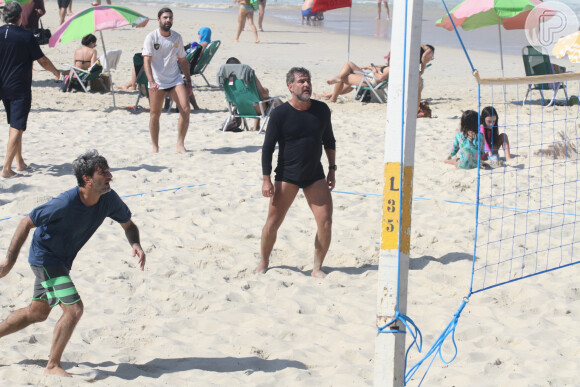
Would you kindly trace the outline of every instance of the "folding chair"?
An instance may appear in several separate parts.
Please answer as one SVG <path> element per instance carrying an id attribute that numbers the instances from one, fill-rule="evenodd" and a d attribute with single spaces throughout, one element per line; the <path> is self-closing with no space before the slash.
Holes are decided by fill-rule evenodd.
<path id="1" fill-rule="evenodd" d="M 204 74 L 203 74 L 221 44 L 221 40 L 215 40 L 210 43 L 205 49 L 202 53 L 192 72 L 190 68 L 190 74 L 193 79 L 193 75 L 201 75 L 205 81 L 208 87 L 210 85 L 207 79 Z M 189 63 L 195 56 L 195 50 L 186 56 Z"/>
<path id="2" fill-rule="evenodd" d="M 356 100 L 358 96 L 362 102 L 367 93 L 371 92 L 371 96 L 374 96 L 379 103 L 385 103 L 387 99 L 387 95 L 386 91 L 388 87 L 388 79 L 384 81 L 380 82 L 373 77 L 372 73 L 355 71 L 355 73 L 362 75 L 361 81 L 358 86 L 355 87 L 356 94 L 354 95 Z"/>
<path id="3" fill-rule="evenodd" d="M 138 94 L 134 109 L 135 112 L 138 108 L 139 101 L 142 96 L 148 98 L 149 98 L 148 81 L 146 73 L 145 73 L 143 57 L 141 53 L 135 53 L 133 59 L 134 68 L 136 76 L 136 83 Z"/>
<path id="4" fill-rule="evenodd" d="M 567 71 L 564 67 L 551 64 L 549 56 L 539 51 L 532 46 L 525 46 L 522 50 L 522 59 L 523 59 L 526 76 L 545 75 L 556 74 Z M 553 83 L 533 84 L 528 84 L 528 89 L 522 105 L 524 105 L 529 94 L 534 90 L 539 90 L 543 101 L 544 99 L 543 90 L 554 90 L 554 94 L 551 100 L 547 106 L 550 106 L 554 104 L 557 93 L 559 89 L 564 89 L 566 103 L 568 99 L 566 84 L 562 82 L 557 82 Z"/>
<path id="5" fill-rule="evenodd" d="M 259 134 L 263 132 L 270 115 L 274 107 L 273 101 L 280 96 L 271 97 L 262 100 L 259 94 L 254 71 L 248 65 L 242 64 L 225 64 L 220 67 L 217 76 L 217 82 L 224 90 L 228 107 L 228 116 L 221 130 L 225 131 L 230 121 L 236 118 L 242 118 L 245 130 L 249 130 L 246 120 L 246 118 L 261 119 Z M 257 106 L 259 109 L 260 113 L 255 112 Z"/>
<path id="6" fill-rule="evenodd" d="M 66 65 L 70 68 L 70 72 L 67 79 L 65 77 L 65 85 L 62 91 L 69 91 L 73 82 L 77 82 L 81 86 L 85 93 L 88 93 L 87 87 L 90 81 L 97 79 L 101 82 L 102 85 L 105 90 L 109 90 L 102 80 L 99 77 L 103 71 L 103 67 L 98 59 L 89 69 L 85 70 L 71 65 Z"/>

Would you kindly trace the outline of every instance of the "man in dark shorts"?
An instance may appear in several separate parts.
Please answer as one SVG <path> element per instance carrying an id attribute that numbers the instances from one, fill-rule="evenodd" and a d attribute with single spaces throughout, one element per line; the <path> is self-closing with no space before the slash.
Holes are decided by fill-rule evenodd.
<path id="1" fill-rule="evenodd" d="M 106 159 L 98 154 L 95 149 L 80 155 L 73 163 L 74 172 L 79 186 L 66 191 L 50 201 L 36 208 L 27 216 L 21 220 L 10 243 L 5 260 L 0 263 L 0 279 L 8 274 L 16 262 L 19 252 L 31 229 L 35 228 L 29 254 L 29 262 L 36 277 L 32 301 L 28 307 L 14 311 L 7 319 L 0 323 L 0 337 L 16 332 L 34 323 L 43 321 L 47 319 L 53 307 L 60 304 L 63 313 L 56 325 L 48 362 L 44 375 L 72 376 L 62 368 L 60 363 L 63 352 L 75 328 L 83 313 L 83 303 L 69 275 L 74 259 L 79 251 L 108 216 L 120 223 L 131 246 L 133 256 L 138 256 L 139 268 L 144 269 L 146 256 L 140 244 L 138 227 L 131 221 L 131 212 L 115 191 L 110 188 L 112 177 Z"/>
<path id="2" fill-rule="evenodd" d="M 186 153 L 184 142 L 189 126 L 190 109 L 188 96 L 192 94 L 192 87 L 188 63 L 181 35 L 171 29 L 173 22 L 173 12 L 168 8 L 162 8 L 158 13 L 159 28 L 148 34 L 145 40 L 143 50 L 144 68 L 149 82 L 150 116 L 149 128 L 153 146 L 153 153 L 157 153 L 160 149 L 158 144 L 160 126 L 159 121 L 161 114 L 164 100 L 167 95 L 176 102 L 180 115 L 178 122 L 178 136 L 176 148 L 178 153 Z M 185 76 L 185 86 L 181 73 Z"/>
<path id="3" fill-rule="evenodd" d="M 20 27 L 22 16 L 22 7 L 16 2 L 7 2 L 4 8 L 4 20 L 6 24 L 0 28 L 0 97 L 5 107 L 9 129 L 9 136 L 5 159 L 0 176 L 6 178 L 21 176 L 12 170 L 12 162 L 16 159 L 16 171 L 22 171 L 28 168 L 22 157 L 22 136 L 27 127 L 27 120 L 31 105 L 32 66 L 34 61 L 38 61 L 41 66 L 54 74 L 56 80 L 60 79 L 60 74 L 49 59 L 44 55 L 32 33 Z"/>
<path id="4" fill-rule="evenodd" d="M 262 231 L 261 244 L 261 260 L 254 272 L 265 273 L 268 268 L 270 255 L 275 242 L 278 230 L 299 189 L 302 188 L 308 204 L 314 215 L 317 225 L 317 231 L 315 239 L 314 263 L 311 275 L 322 279 L 326 275 L 322 270 L 322 264 L 328 250 L 331 239 L 332 214 L 333 210 L 331 192 L 335 185 L 335 174 L 337 167 L 335 163 L 335 140 L 332 129 L 330 110 L 325 103 L 310 99 L 312 93 L 310 72 L 306 69 L 293 67 L 287 74 L 286 80 L 292 99 L 273 110 L 269 121 L 262 151 L 262 162 L 263 178 L 262 195 L 270 198 L 266 223 Z M 277 142 L 279 146 L 276 173 L 274 186 L 271 181 L 272 157 Z M 325 179 L 324 169 L 321 162 L 323 146 L 329 163 L 328 175 Z"/>
<path id="5" fill-rule="evenodd" d="M 71 3 L 72 0 L 57 0 L 58 5 L 59 9 L 60 24 L 63 24 L 65 20 L 67 13 L 67 9 Z"/>

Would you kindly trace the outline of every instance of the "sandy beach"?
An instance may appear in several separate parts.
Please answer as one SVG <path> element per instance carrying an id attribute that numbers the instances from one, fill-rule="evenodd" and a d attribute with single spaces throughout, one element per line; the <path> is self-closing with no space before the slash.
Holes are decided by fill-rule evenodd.
<path id="1" fill-rule="evenodd" d="M 271 259 L 271 269 L 264 275 L 254 275 L 268 200 L 261 195 L 261 148 L 264 137 L 251 131 L 235 133 L 218 131 L 227 116 L 224 94 L 216 85 L 215 74 L 231 55 L 250 65 L 271 94 L 289 98 L 284 76 L 292 65 L 310 69 L 315 93 L 330 89 L 325 81 L 336 74 L 346 59 L 346 35 L 306 26 L 286 25 L 266 15 L 267 32 L 260 34 L 261 44 L 254 44 L 251 31 L 242 32 L 239 44 L 231 42 L 237 25 L 234 14 L 176 7 L 173 29 L 189 40 L 196 40 L 199 27 L 208 26 L 222 44 L 205 74 L 212 86 L 206 87 L 202 77 L 193 77 L 195 97 L 202 110 L 192 112 L 185 155 L 175 153 L 177 113 L 162 113 L 159 154 L 151 154 L 148 111 L 131 112 L 137 93 L 115 89 L 117 109 L 112 109 L 111 93 L 62 93 L 50 74 L 35 63 L 32 110 L 23 139 L 23 157 L 35 170 L 18 179 L 0 181 L 0 254 L 4 254 L 20 218 L 39 205 L 76 184 L 70 162 L 86 149 L 98 149 L 108 160 L 114 179 L 111 185 L 131 209 L 148 259 L 144 273 L 139 270 L 120 226 L 107 219 L 76 258 L 71 274 L 85 305 L 85 312 L 64 353 L 63 365 L 71 374 L 98 370 L 94 385 L 171 386 L 360 386 L 373 384 L 377 279 L 382 203 L 386 105 L 353 101 L 354 92 L 330 105 L 337 146 L 337 184 L 334 194 L 333 241 L 324 264 L 329 274 L 324 280 L 311 278 L 315 224 L 303 194 L 299 193 L 280 230 Z M 457 170 L 441 161 L 447 156 L 463 110 L 477 108 L 477 85 L 461 50 L 437 46 L 433 65 L 425 72 L 423 97 L 433 108 L 433 119 L 418 119 L 412 223 L 408 314 L 421 329 L 427 349 L 449 322 L 469 290 L 475 207 L 448 202 L 454 200 L 474 203 L 476 195 L 477 170 Z M 574 333 L 580 310 L 577 265 L 474 295 L 460 318 L 455 337 L 459 354 L 450 366 L 435 360 L 423 386 L 576 386 L 580 356 Z M 0 385 L 76 386 L 85 382 L 43 377 L 54 326 L 61 313 L 55 309 L 48 321 L 0 339 Z M 130 80 L 133 54 L 140 51 L 146 34 L 156 28 L 157 3 L 147 7 L 133 3 L 128 6 L 152 18 L 144 29 L 122 28 L 102 32 L 108 50 L 124 50 L 112 81 L 118 85 Z M 0 281 L 0 320 L 30 301 L 34 278 L 27 261 L 29 237 L 12 272 Z M 390 49 L 386 39 L 352 36 L 351 59 L 358 64 L 380 63 Z M 469 54 L 483 76 L 499 76 L 499 54 L 473 50 Z M 60 71 L 64 71 L 80 41 L 42 49 Z M 506 76 L 524 76 L 521 56 L 504 56 Z M 58 26 L 57 4 L 48 0 L 44 25 L 54 31 Z M 8 130 L 0 138 L 0 155 L 4 157 Z M 571 71 L 580 71 L 580 66 L 555 59 Z M 409 361 L 412 365 L 422 356 L 413 352 Z M 5 111 L 0 107 L 0 119 L 6 129 Z M 453 346 L 447 345 L 443 352 L 452 356 Z M 422 372 L 410 384 L 417 385 Z M 98 53 L 103 53 L 99 34 Z"/>

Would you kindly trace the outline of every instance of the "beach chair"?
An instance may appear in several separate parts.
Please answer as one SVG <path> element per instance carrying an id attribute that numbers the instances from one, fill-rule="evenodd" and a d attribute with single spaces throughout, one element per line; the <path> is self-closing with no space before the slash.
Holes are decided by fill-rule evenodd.
<path id="1" fill-rule="evenodd" d="M 245 130 L 249 130 L 246 120 L 248 118 L 257 119 L 261 120 L 260 128 L 258 133 L 262 133 L 265 128 L 271 112 L 274 107 L 273 101 L 279 97 L 271 97 L 264 100 L 261 100 L 258 90 L 254 71 L 248 65 L 242 64 L 225 64 L 220 67 L 217 76 L 217 82 L 224 90 L 228 107 L 228 116 L 222 128 L 225 131 L 229 123 L 238 117 L 242 119 Z M 255 107 L 259 107 L 260 114 L 257 113 Z"/>
<path id="2" fill-rule="evenodd" d="M 66 65 L 71 68 L 69 75 L 65 78 L 65 82 L 63 86 L 63 91 L 69 91 L 74 84 L 79 84 L 86 94 L 88 92 L 87 87 L 92 80 L 99 80 L 105 90 L 109 90 L 104 83 L 99 77 L 103 71 L 103 67 L 98 59 L 89 69 L 85 70 L 71 65 Z"/>
<path id="3" fill-rule="evenodd" d="M 205 81 L 208 87 L 210 85 L 208 81 L 204 74 L 204 72 L 221 44 L 221 40 L 215 40 L 210 43 L 206 48 L 201 55 L 194 68 L 192 72 L 190 69 L 190 74 L 193 80 L 193 75 L 201 75 Z M 195 57 L 195 50 L 186 56 L 189 62 Z"/>
<path id="4" fill-rule="evenodd" d="M 387 97 L 388 79 L 384 81 L 380 82 L 373 77 L 371 73 L 355 71 L 355 73 L 362 75 L 361 81 L 358 86 L 355 87 L 356 94 L 355 95 L 355 100 L 363 101 L 368 92 L 371 94 L 371 101 L 373 98 L 380 103 L 386 103 Z"/>
<path id="5" fill-rule="evenodd" d="M 141 53 L 136 53 L 133 58 L 133 62 L 136 76 L 136 86 L 138 94 L 134 109 L 135 112 L 138 108 L 139 101 L 141 97 L 149 98 L 148 83 L 147 75 L 146 75 L 144 67 L 144 61 Z"/>
<path id="6" fill-rule="evenodd" d="M 522 50 L 522 55 L 526 76 L 545 75 L 557 74 L 567 71 L 564 67 L 551 64 L 549 55 L 543 53 L 531 46 L 525 46 Z M 528 84 L 528 89 L 526 95 L 522 104 L 524 105 L 529 94 L 534 90 L 539 90 L 543 101 L 544 99 L 543 90 L 553 90 L 554 94 L 551 100 L 547 106 L 550 106 L 554 104 L 557 93 L 559 89 L 563 89 L 564 91 L 566 103 L 568 99 L 566 84 L 562 82 L 556 82 L 554 83 Z"/>

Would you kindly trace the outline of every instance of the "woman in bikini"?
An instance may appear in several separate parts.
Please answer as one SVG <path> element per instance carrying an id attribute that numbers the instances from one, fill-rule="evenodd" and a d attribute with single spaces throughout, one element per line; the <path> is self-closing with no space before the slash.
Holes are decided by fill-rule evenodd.
<path id="1" fill-rule="evenodd" d="M 234 3 L 239 3 L 238 24 L 237 29 L 236 36 L 233 41 L 238 42 L 241 33 L 245 25 L 246 19 L 247 17 L 255 37 L 255 43 L 259 43 L 258 32 L 253 20 L 254 10 L 253 4 L 256 4 L 256 9 L 258 9 L 257 0 L 254 1 L 250 0 L 234 0 Z"/>
<path id="2" fill-rule="evenodd" d="M 360 67 L 352 62 L 345 63 L 339 73 L 333 78 L 332 78 L 326 82 L 330 85 L 334 85 L 334 89 L 331 93 L 316 94 L 315 98 L 325 98 L 329 100 L 329 102 L 336 102 L 339 95 L 348 93 L 360 84 L 363 77 L 362 72 L 372 75 L 373 86 L 385 80 L 389 77 L 389 70 L 390 54 L 385 57 L 387 63 L 383 66 L 377 66 L 373 65 Z"/>
<path id="3" fill-rule="evenodd" d="M 97 38 L 92 34 L 88 34 L 81 40 L 82 46 L 75 50 L 74 59 L 74 66 L 80 68 L 84 70 L 88 70 L 97 60 L 97 52 L 95 48 L 96 46 Z"/>

